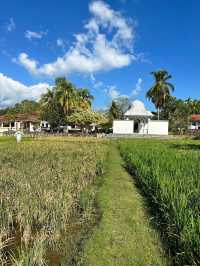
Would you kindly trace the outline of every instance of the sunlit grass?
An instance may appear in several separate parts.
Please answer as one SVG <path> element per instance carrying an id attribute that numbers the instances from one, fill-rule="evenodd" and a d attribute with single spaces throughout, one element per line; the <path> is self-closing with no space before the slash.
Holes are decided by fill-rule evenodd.
<path id="1" fill-rule="evenodd" d="M 158 221 L 167 238 L 175 262 L 179 265 L 200 265 L 200 259 L 200 196 L 200 142 L 196 141 L 171 141 L 141 140 L 128 140 L 126 141 L 120 141 L 120 151 L 126 163 L 127 169 L 135 176 L 146 195 L 150 197 L 151 201 L 159 214 Z"/>
<path id="2" fill-rule="evenodd" d="M 0 230 L 5 233 L 1 235 L 1 243 L 7 243 L 8 248 L 2 247 L 0 253 L 2 260 L 12 260 L 14 265 L 27 265 L 29 260 L 35 261 L 35 265 L 51 265 L 51 261 L 55 260 L 59 263 L 64 260 L 64 265 L 68 264 L 76 254 L 76 242 L 80 240 L 82 236 L 78 233 L 92 222 L 94 212 L 93 208 L 95 193 L 90 186 L 95 182 L 96 176 L 102 175 L 106 155 L 107 147 L 103 142 L 88 139 L 76 138 L 76 141 L 71 138 L 38 138 L 35 140 L 25 138 L 20 144 L 15 143 L 15 139 L 12 137 L 0 139 L 0 204 Z M 87 202 L 83 201 L 83 192 L 90 189 L 90 195 L 87 196 Z M 12 237 L 12 241 L 8 240 Z"/>

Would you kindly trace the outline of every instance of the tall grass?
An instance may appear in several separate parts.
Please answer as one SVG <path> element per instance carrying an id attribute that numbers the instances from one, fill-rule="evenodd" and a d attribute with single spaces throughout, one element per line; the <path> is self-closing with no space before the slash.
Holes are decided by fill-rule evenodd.
<path id="1" fill-rule="evenodd" d="M 150 140 L 128 140 L 120 142 L 120 150 L 128 169 L 137 179 L 141 187 L 150 200 L 159 215 L 157 222 L 159 222 L 167 238 L 174 259 L 174 263 L 178 265 L 200 265 L 200 142 L 183 142 L 179 141 L 175 142 Z"/>
<path id="2" fill-rule="evenodd" d="M 41 140 L 27 141 L 17 144 L 9 139 L 9 141 L 4 140 L 0 144 L 0 227 L 0 252 L 1 260 L 8 264 L 17 265 L 59 265 L 63 262 L 63 265 L 72 265 L 76 258 L 80 243 L 83 237 L 83 233 L 94 221 L 94 211 L 95 189 L 93 185 L 97 176 L 101 175 L 104 169 L 104 163 L 106 156 L 107 146 L 102 144 L 102 142 L 90 141 L 84 142 L 83 140 L 67 141 L 63 138 Z"/>

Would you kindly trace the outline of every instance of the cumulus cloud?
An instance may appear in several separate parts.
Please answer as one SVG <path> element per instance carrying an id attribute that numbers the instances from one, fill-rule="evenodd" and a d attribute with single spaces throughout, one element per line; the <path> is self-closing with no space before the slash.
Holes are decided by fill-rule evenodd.
<path id="1" fill-rule="evenodd" d="M 10 18 L 9 23 L 7 23 L 6 28 L 8 32 L 12 32 L 16 29 L 16 25 L 13 18 Z"/>
<path id="2" fill-rule="evenodd" d="M 28 86 L 25 85 L 11 78 L 4 75 L 5 74 L 0 73 L 0 108 L 4 108 L 10 106 L 11 106 L 20 101 L 25 99 L 34 100 L 38 100 L 40 97 L 42 93 L 44 93 L 49 86 L 49 84 L 45 83 L 39 83 L 34 85 Z"/>
<path id="3" fill-rule="evenodd" d="M 139 78 L 136 84 L 136 86 L 133 90 L 131 94 L 132 98 L 133 97 L 139 96 L 137 95 L 141 92 L 142 86 L 141 88 L 143 80 L 140 78 Z"/>
<path id="4" fill-rule="evenodd" d="M 39 32 L 35 32 L 28 30 L 27 30 L 24 35 L 25 37 L 26 38 L 31 41 L 31 40 L 36 39 L 42 39 L 43 37 L 44 36 L 48 33 L 46 32 L 41 32 L 43 31 Z"/>
<path id="5" fill-rule="evenodd" d="M 96 0 L 89 5 L 89 10 L 91 14 L 91 19 L 85 24 L 83 33 L 81 33 L 74 35 L 75 39 L 74 43 L 62 57 L 58 57 L 55 61 L 42 65 L 26 53 L 21 53 L 18 58 L 17 61 L 31 73 L 35 75 L 44 75 L 52 77 L 60 75 L 68 75 L 75 72 L 86 74 L 90 74 L 101 71 L 106 71 L 127 66 L 136 58 L 133 53 L 133 48 L 134 32 L 132 23 L 125 18 L 121 13 L 113 10 L 109 5 L 102 1 Z M 57 40 L 57 45 L 62 45 L 62 42 Z"/>

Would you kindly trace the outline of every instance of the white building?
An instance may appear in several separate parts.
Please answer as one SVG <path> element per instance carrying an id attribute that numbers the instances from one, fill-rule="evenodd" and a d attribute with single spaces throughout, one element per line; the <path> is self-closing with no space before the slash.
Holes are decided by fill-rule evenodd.
<path id="1" fill-rule="evenodd" d="M 113 123 L 113 134 L 140 134 L 159 135 L 168 135 L 168 121 L 160 120 L 152 120 L 153 116 L 153 114 L 145 108 L 144 103 L 138 100 L 134 100 L 136 101 L 133 101 L 129 109 L 125 112 L 124 116 L 124 120 L 114 120 Z"/>
<path id="2" fill-rule="evenodd" d="M 191 117 L 191 123 L 188 127 L 189 130 L 194 131 L 199 131 L 200 129 L 200 114 L 193 114 Z"/>
<path id="3" fill-rule="evenodd" d="M 15 132 L 19 130 L 29 133 L 34 132 L 38 132 L 44 130 L 48 131 L 50 130 L 50 126 L 48 122 L 46 121 L 41 121 L 39 118 L 39 114 L 37 113 L 34 113 L 30 114 L 24 114 L 8 115 L 4 115 L 0 116 L 0 132 L 1 136 L 3 133 L 10 133 Z"/>

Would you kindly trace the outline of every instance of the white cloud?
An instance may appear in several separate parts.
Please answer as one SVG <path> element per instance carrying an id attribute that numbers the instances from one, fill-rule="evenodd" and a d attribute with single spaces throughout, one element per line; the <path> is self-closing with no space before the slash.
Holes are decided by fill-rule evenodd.
<path id="1" fill-rule="evenodd" d="M 35 75 L 44 75 L 52 77 L 60 75 L 68 75 L 75 72 L 86 74 L 90 74 L 101 71 L 106 71 L 127 66 L 131 64 L 132 60 L 137 60 L 132 51 L 134 35 L 132 24 L 120 13 L 113 10 L 109 5 L 102 1 L 93 1 L 89 6 L 89 10 L 92 16 L 88 23 L 84 25 L 85 32 L 74 35 L 76 40 L 67 52 L 62 57 L 58 57 L 55 61 L 42 65 L 25 53 L 20 54 L 17 61 L 31 73 Z M 62 45 L 62 42 L 57 40 L 57 44 Z"/>
<path id="2" fill-rule="evenodd" d="M 34 85 L 28 86 L 25 85 L 11 78 L 4 75 L 5 74 L 0 73 L 0 108 L 3 108 L 14 105 L 16 103 L 24 99 L 34 100 L 38 100 L 40 97 L 42 93 L 44 93 L 49 86 L 49 84 L 45 83 L 39 83 Z"/>
<path id="3" fill-rule="evenodd" d="M 6 28 L 8 32 L 11 32 L 15 30 L 16 29 L 16 25 L 13 18 L 10 18 L 9 23 L 7 23 Z"/>
<path id="4" fill-rule="evenodd" d="M 104 86 L 104 83 L 101 81 L 97 80 L 95 76 L 92 74 L 91 73 L 90 78 L 91 82 L 93 86 L 93 88 L 98 89 L 99 89 Z"/>
<path id="5" fill-rule="evenodd" d="M 35 32 L 28 30 L 27 30 L 24 35 L 25 35 L 25 39 L 26 38 L 31 41 L 31 40 L 36 39 L 42 39 L 43 37 L 44 36 L 48 33 L 46 32 L 41 32 L 43 31 L 39 32 Z"/>
<path id="6" fill-rule="evenodd" d="M 110 85 L 107 91 L 108 95 L 112 98 L 110 99 L 114 99 L 112 100 L 116 99 L 120 97 L 120 93 L 117 89 L 115 85 L 112 85 L 111 87 Z"/>
<path id="7" fill-rule="evenodd" d="M 135 90 L 134 88 L 131 94 L 132 98 L 133 97 L 139 96 L 138 95 L 141 91 L 142 88 L 141 88 L 143 80 L 140 78 L 139 78 L 136 84 Z"/>
<path id="8" fill-rule="evenodd" d="M 129 95 L 123 94 L 119 91 L 116 85 L 109 85 L 105 91 L 108 96 L 113 100 L 117 99 L 118 98 L 129 98 Z"/>
<path id="9" fill-rule="evenodd" d="M 105 91 L 108 96 L 113 100 L 114 100 L 118 98 L 131 98 L 129 99 L 137 97 L 141 91 L 142 87 L 141 88 L 143 80 L 140 78 L 139 78 L 136 84 L 135 89 L 134 88 L 130 94 L 122 94 L 118 89 L 116 85 L 107 86 L 107 89 Z"/>
<path id="10" fill-rule="evenodd" d="M 63 39 L 59 38 L 56 40 L 56 42 L 57 46 L 63 49 L 64 51 L 65 47 L 65 41 Z"/>
<path id="11" fill-rule="evenodd" d="M 16 63 L 23 62 L 24 67 L 29 70 L 29 72 L 33 74 L 33 75 L 37 75 L 37 68 L 38 62 L 36 60 L 28 58 L 28 55 L 25 53 L 21 53 L 18 58 L 18 60 L 15 58 L 12 59 L 12 61 Z"/>

